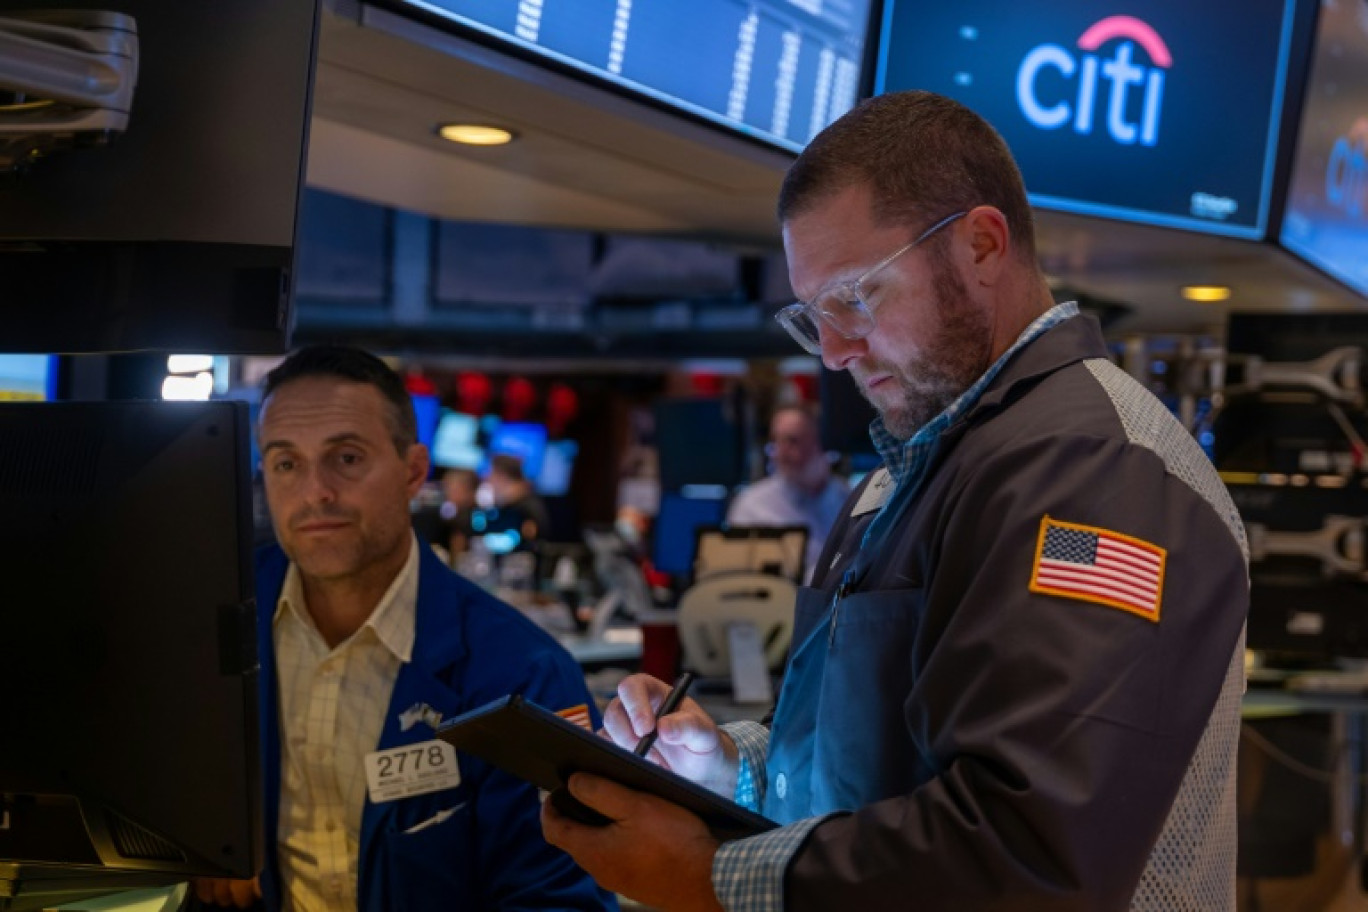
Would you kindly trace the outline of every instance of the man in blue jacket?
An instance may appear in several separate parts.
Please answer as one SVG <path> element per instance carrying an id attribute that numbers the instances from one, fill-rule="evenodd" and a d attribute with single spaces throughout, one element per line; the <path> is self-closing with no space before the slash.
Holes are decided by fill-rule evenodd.
<path id="1" fill-rule="evenodd" d="M 268 547 L 258 556 L 257 581 L 262 668 L 266 864 L 258 885 L 219 882 L 197 884 L 200 898 L 243 905 L 257 892 L 272 911 L 610 909 L 616 904 L 567 856 L 541 837 L 537 789 L 433 738 L 439 722 L 513 692 L 555 711 L 585 706 L 595 724 L 599 721 L 577 665 L 555 641 L 514 610 L 452 572 L 412 533 L 408 505 L 428 474 L 428 452 L 417 440 L 414 411 L 400 378 L 379 359 L 355 349 L 317 345 L 295 353 L 266 377 L 258 434 L 266 493 L 279 546 Z"/>

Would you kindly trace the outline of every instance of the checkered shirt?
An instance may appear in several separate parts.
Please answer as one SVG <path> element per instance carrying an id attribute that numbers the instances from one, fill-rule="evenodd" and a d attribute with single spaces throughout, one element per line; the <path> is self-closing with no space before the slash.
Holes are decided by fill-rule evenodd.
<path id="1" fill-rule="evenodd" d="M 279 860 L 285 909 L 291 912 L 320 912 L 357 907 L 360 831 L 367 790 L 363 758 L 378 746 L 395 679 L 402 665 L 410 660 L 414 640 L 418 575 L 418 543 L 414 537 L 406 563 L 364 625 L 343 642 L 329 649 L 307 609 L 298 568 L 290 564 L 273 619 L 273 635 L 279 673 L 279 714 L 281 729 L 281 786 L 279 820 Z"/>

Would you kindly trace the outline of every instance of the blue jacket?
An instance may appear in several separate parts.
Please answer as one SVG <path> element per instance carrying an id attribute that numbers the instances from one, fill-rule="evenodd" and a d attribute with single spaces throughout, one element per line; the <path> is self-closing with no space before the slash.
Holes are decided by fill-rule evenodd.
<path id="1" fill-rule="evenodd" d="M 362 912 L 463 912 L 467 910 L 616 909 L 616 902 L 565 854 L 544 841 L 540 827 L 537 789 L 473 757 L 459 754 L 461 781 L 456 788 L 363 807 L 357 904 Z M 536 703 L 556 710 L 587 702 L 596 726 L 600 720 L 578 666 L 561 647 L 527 618 L 448 569 L 429 548 L 421 546 L 413 659 L 397 675 L 378 749 L 431 740 L 433 728 L 421 722 L 401 732 L 398 714 L 417 704 L 427 704 L 447 719 L 510 693 L 520 693 Z M 262 887 L 266 909 L 280 909 L 277 831 L 280 796 L 280 739 L 272 619 L 289 562 L 279 547 L 270 546 L 258 552 L 256 578 L 261 676 L 266 851 Z M 405 831 L 451 808 L 457 811 L 440 823 L 410 834 Z"/>

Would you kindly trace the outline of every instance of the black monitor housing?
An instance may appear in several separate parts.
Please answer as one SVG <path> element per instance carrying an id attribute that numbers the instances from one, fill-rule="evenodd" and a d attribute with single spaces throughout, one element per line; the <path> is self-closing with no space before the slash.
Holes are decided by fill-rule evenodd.
<path id="1" fill-rule="evenodd" d="M 259 869 L 261 848 L 258 667 L 253 599 L 247 407 L 242 403 L 129 402 L 0 404 L 0 580 L 0 727 L 0 909 L 39 908 L 101 892 L 181 881 L 192 875 L 250 877 Z"/>
<path id="2" fill-rule="evenodd" d="M 136 82 L 117 126 L 102 136 L 84 129 L 78 135 L 102 140 L 76 142 L 0 179 L 0 276 L 6 325 L 0 345 L 8 352 L 72 353 L 159 350 L 228 354 L 284 351 L 291 331 L 293 249 L 305 161 L 320 0 L 237 0 L 228 4 L 198 4 L 169 0 L 119 0 L 119 26 L 136 32 Z M 90 31 L 101 32 L 99 11 L 111 7 L 107 0 L 22 0 L 23 14 L 35 21 L 94 21 Z M 9 134 L 22 110 L 45 110 L 60 98 L 47 98 L 0 68 L 0 130 Z"/>

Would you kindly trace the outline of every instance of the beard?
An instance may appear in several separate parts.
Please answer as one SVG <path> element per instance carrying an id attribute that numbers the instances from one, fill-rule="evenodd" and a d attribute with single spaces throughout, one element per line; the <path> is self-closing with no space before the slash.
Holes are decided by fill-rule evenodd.
<path id="1" fill-rule="evenodd" d="M 868 374 L 888 373 L 900 388 L 901 396 L 897 404 L 881 406 L 872 399 L 862 384 L 857 384 L 861 393 L 878 410 L 888 432 L 898 439 L 907 440 L 961 396 L 987 370 L 991 343 L 991 327 L 989 315 L 970 300 L 962 283 L 949 267 L 938 266 L 932 283 L 935 311 L 940 317 L 933 337 L 918 354 L 901 363 L 870 361 L 865 369 Z"/>

